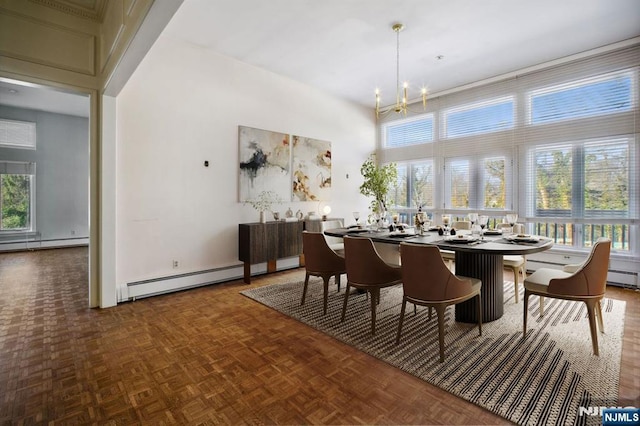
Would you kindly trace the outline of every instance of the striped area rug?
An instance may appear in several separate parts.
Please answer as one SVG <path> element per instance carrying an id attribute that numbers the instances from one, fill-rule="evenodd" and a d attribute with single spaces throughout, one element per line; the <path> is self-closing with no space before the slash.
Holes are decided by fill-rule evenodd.
<path id="1" fill-rule="evenodd" d="M 527 338 L 522 340 L 522 299 L 515 305 L 513 283 L 505 282 L 505 315 L 500 319 L 483 325 L 483 336 L 478 336 L 477 326 L 454 322 L 454 307 L 449 307 L 445 316 L 447 323 L 445 362 L 439 363 L 438 329 L 435 315 L 428 321 L 428 309 L 420 306 L 414 316 L 412 305 L 408 305 L 400 345 L 395 345 L 402 298 L 402 286 L 383 289 L 377 315 L 376 336 L 371 336 L 369 302 L 364 294 L 351 294 L 345 322 L 340 322 L 345 285 L 339 293 L 331 280 L 328 313 L 322 316 L 322 280 L 312 278 L 304 307 L 300 305 L 303 282 L 278 284 L 241 291 L 244 295 L 338 339 L 415 376 L 518 424 L 535 425 L 600 424 L 600 417 L 587 415 L 580 407 L 599 406 L 613 406 L 617 405 L 625 302 L 605 298 L 602 306 L 606 334 L 599 333 L 600 357 L 593 356 L 585 305 L 581 303 L 551 299 L 545 300 L 545 317 L 538 317 L 539 304 L 536 296 L 530 297 Z"/>

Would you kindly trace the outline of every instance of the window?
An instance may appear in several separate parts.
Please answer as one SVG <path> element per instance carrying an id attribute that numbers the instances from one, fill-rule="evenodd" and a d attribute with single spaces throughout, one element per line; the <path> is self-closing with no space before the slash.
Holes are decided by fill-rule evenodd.
<path id="1" fill-rule="evenodd" d="M 0 231 L 31 231 L 33 228 L 33 219 L 34 213 L 33 202 L 34 198 L 33 193 L 35 173 L 35 164 L 30 163 L 8 162 L 0 162 Z"/>
<path id="2" fill-rule="evenodd" d="M 533 208 L 532 215 L 539 218 L 570 218 L 570 223 L 565 224 L 547 220 L 536 224 L 536 231 L 542 234 L 552 236 L 561 244 L 590 247 L 600 236 L 606 236 L 613 239 L 613 247 L 618 250 L 629 250 L 629 225 L 619 220 L 631 218 L 631 196 L 634 184 L 631 172 L 633 154 L 633 138 L 614 138 L 610 139 L 583 141 L 565 144 L 537 146 L 531 149 L 529 166 L 532 184 L 529 188 L 530 204 Z"/>
<path id="3" fill-rule="evenodd" d="M 507 156 L 491 156 L 483 158 L 451 158 L 446 160 L 445 167 L 445 207 L 451 209 L 507 210 L 508 202 L 507 179 L 510 174 L 510 167 L 507 167 Z"/>
<path id="4" fill-rule="evenodd" d="M 640 193 L 640 127 L 638 118 L 640 101 L 638 46 L 634 45 L 578 59 L 544 69 L 524 72 L 515 76 L 444 93 L 431 101 L 431 112 L 427 115 L 382 122 L 380 128 L 382 158 L 402 161 L 395 198 L 399 209 L 414 213 L 420 159 L 429 158 L 429 166 L 423 198 L 426 210 L 433 215 L 450 214 L 454 217 L 463 217 L 470 212 L 481 212 L 498 221 L 508 212 L 516 212 L 528 231 L 553 238 L 558 248 L 564 246 L 587 251 L 600 236 L 611 237 L 615 255 L 637 257 L 640 249 Z M 429 124 L 426 136 L 411 136 L 418 134 L 409 126 L 416 126 L 422 120 Z"/>
<path id="5" fill-rule="evenodd" d="M 513 97 L 506 97 L 488 101 L 452 108 L 444 112 L 444 121 L 445 129 L 444 133 L 447 138 L 452 138 L 475 135 L 505 130 L 513 128 L 514 124 L 514 109 L 515 103 Z"/>
<path id="6" fill-rule="evenodd" d="M 572 165 L 572 150 L 570 145 L 561 145 L 559 146 L 550 146 L 538 147 L 533 150 L 533 169 L 535 188 L 531 191 L 534 197 L 535 217 L 571 217 L 573 176 Z"/>
<path id="7" fill-rule="evenodd" d="M 0 147 L 16 148 L 35 149 L 36 147 L 36 123 L 31 122 L 17 121 L 4 119 L 0 119 Z"/>
<path id="8" fill-rule="evenodd" d="M 392 122 L 383 126 L 384 141 L 383 145 L 388 148 L 407 146 L 423 143 L 432 142 L 434 137 L 433 132 L 433 125 L 434 123 L 433 114 L 427 114 L 419 117 L 418 119 L 414 118 Z"/>
<path id="9" fill-rule="evenodd" d="M 625 139 L 621 140 L 605 141 L 585 144 L 581 156 L 584 162 L 584 217 L 595 218 L 602 217 L 606 218 L 617 217 L 628 218 L 630 203 L 630 140 Z"/>
<path id="10" fill-rule="evenodd" d="M 398 177 L 396 186 L 390 191 L 391 205 L 397 210 L 414 210 L 421 206 L 424 208 L 433 208 L 434 204 L 434 169 L 432 160 L 423 160 L 414 162 L 397 164 Z"/>
<path id="11" fill-rule="evenodd" d="M 630 111 L 633 105 L 632 98 L 632 73 L 628 72 L 614 73 L 533 91 L 529 96 L 529 123 L 534 124 L 546 124 L 565 120 L 582 118 L 622 112 Z"/>

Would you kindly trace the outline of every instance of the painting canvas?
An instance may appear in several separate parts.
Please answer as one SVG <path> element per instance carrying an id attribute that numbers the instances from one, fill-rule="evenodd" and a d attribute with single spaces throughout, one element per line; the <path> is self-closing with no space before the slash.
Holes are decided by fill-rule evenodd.
<path id="1" fill-rule="evenodd" d="M 291 180 L 290 167 L 290 159 L 291 153 L 290 140 L 287 134 L 242 126 L 239 126 L 239 201 L 243 202 L 256 199 L 262 191 L 273 191 L 281 200 L 291 200 L 290 184 Z"/>
<path id="2" fill-rule="evenodd" d="M 326 201 L 330 200 L 331 190 L 331 144 L 330 142 L 294 135 L 292 138 L 293 152 L 292 183 L 293 199 L 297 201 Z"/>

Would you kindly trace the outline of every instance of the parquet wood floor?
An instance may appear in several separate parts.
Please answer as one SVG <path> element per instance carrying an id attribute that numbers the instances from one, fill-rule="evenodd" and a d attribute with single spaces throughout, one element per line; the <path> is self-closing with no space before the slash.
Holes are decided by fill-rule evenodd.
<path id="1" fill-rule="evenodd" d="M 70 248 L 44 251 L 0 254 L 0 423 L 5 424 L 331 424 L 506 424 L 505 420 L 392 367 L 239 294 L 246 286 L 241 280 L 125 303 L 106 309 L 87 309 L 87 248 Z M 627 300 L 620 394 L 621 398 L 635 399 L 640 393 L 640 293 L 611 287 L 609 296 Z M 256 278 L 250 286 L 262 286 L 284 279 L 303 279 L 304 271 L 300 269 Z"/>

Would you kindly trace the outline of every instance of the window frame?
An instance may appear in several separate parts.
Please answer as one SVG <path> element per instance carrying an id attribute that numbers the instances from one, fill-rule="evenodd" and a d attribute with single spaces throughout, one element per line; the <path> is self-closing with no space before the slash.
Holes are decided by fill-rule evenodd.
<path id="1" fill-rule="evenodd" d="M 2 176 L 9 175 L 22 175 L 29 176 L 29 219 L 28 217 L 29 225 L 27 228 L 2 229 L 2 195 L 0 192 L 0 235 L 17 234 L 23 234 L 33 232 L 36 228 L 36 163 L 9 161 L 0 161 L 0 166 L 4 166 L 5 170 L 9 167 L 15 168 L 18 167 L 24 167 L 25 171 L 30 168 L 31 173 L 7 173 L 0 171 L 0 189 L 1 185 Z"/>

